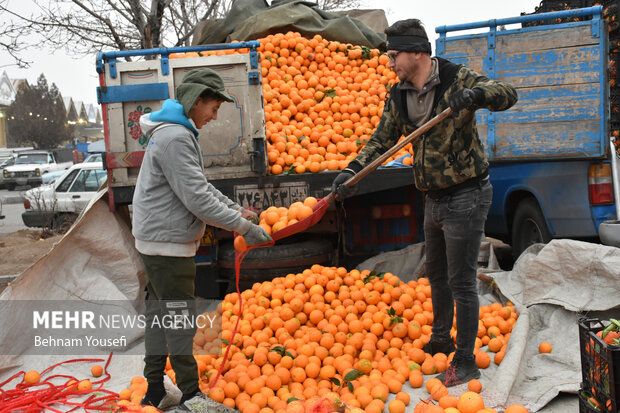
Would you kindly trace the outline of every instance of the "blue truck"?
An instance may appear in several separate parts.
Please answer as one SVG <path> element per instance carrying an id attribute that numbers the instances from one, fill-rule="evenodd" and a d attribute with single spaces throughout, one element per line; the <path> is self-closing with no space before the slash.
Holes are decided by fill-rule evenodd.
<path id="1" fill-rule="evenodd" d="M 437 27 L 436 54 L 457 63 L 462 63 L 491 78 L 503 80 L 515 86 L 519 95 L 519 102 L 508 111 L 492 113 L 486 110 L 478 110 L 477 117 L 479 133 L 485 144 L 491 165 L 490 173 L 494 191 L 493 201 L 486 227 L 486 234 L 510 242 L 516 256 L 534 242 L 547 242 L 554 238 L 569 238 L 598 241 L 601 224 L 608 230 L 620 232 L 620 226 L 612 225 L 618 217 L 618 190 L 617 153 L 613 143 L 618 134 L 611 127 L 619 113 L 610 114 L 609 32 L 606 20 L 602 19 L 603 6 L 588 8 Z M 472 29 L 483 29 L 482 33 L 462 34 L 458 32 Z M 519 28 L 505 30 L 511 24 L 521 24 Z"/>
<path id="2" fill-rule="evenodd" d="M 489 77 L 505 80 L 518 88 L 519 102 L 506 112 L 491 113 L 483 109 L 477 112 L 480 136 L 488 147 L 494 196 L 485 234 L 510 243 L 516 256 L 531 244 L 561 237 L 599 241 L 600 228 L 608 228 L 619 239 L 617 221 L 618 177 L 611 125 L 607 25 L 601 18 L 602 7 L 582 9 L 437 28 L 436 54 L 468 66 Z M 175 86 L 188 68 L 207 66 L 226 71 L 225 83 L 245 104 L 227 108 L 205 134 L 217 131 L 219 139 L 201 139 L 201 144 L 216 143 L 223 148 L 204 148 L 204 152 L 222 154 L 205 158 L 205 175 L 214 186 L 243 206 L 263 210 L 271 206 L 287 206 L 308 196 L 325 197 L 337 172 L 270 175 L 267 166 L 265 124 L 257 42 L 249 42 L 181 48 L 101 53 L 97 65 L 101 83 L 98 93 L 103 108 L 110 205 L 112 209 L 130 203 L 146 140 L 134 131 L 139 114 L 158 109 L 162 100 L 173 95 Z M 423 241 L 423 195 L 413 186 L 412 169 L 408 166 L 377 169 L 357 184 L 358 193 L 341 204 L 335 202 L 317 225 L 270 248 L 254 250 L 244 259 L 242 275 L 245 285 L 282 273 L 296 272 L 317 263 L 353 267 L 366 257 Z M 220 295 L 234 281 L 234 253 L 231 234 L 209 227 L 196 258 L 200 275 L 198 293 Z M 250 53 L 170 59 L 171 53 L 249 47 Z M 128 63 L 116 60 L 129 55 L 154 55 L 160 58 Z M 459 35 L 454 33 L 473 28 L 487 29 L 482 33 Z M 568 23 L 531 25 L 549 20 L 577 20 Z M 504 30 L 504 25 L 522 25 L 516 29 Z"/>

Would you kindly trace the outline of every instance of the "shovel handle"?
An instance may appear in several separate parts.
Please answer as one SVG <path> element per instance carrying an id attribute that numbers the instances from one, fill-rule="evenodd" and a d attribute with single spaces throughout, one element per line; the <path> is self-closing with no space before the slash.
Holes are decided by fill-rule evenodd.
<path id="1" fill-rule="evenodd" d="M 381 165 L 386 160 L 408 144 L 412 142 L 426 132 L 435 126 L 440 122 L 452 114 L 453 110 L 449 107 L 428 121 L 384 153 L 374 160 L 353 176 L 343 183 L 345 184 L 343 185 L 352 186 L 358 182 Z"/>

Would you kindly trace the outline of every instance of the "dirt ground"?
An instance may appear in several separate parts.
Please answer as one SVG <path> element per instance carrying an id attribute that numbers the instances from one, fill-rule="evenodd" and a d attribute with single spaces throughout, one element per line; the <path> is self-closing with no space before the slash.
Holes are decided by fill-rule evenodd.
<path id="1" fill-rule="evenodd" d="M 41 239 L 41 230 L 20 230 L 16 232 L 0 236 L 0 275 L 18 275 L 34 263 L 51 250 L 55 243 L 61 239 L 63 235 L 55 235 L 45 239 Z"/>

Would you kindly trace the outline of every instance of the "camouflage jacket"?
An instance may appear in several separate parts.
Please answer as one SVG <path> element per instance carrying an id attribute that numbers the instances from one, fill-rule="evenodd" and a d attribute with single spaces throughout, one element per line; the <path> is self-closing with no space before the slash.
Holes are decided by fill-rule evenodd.
<path id="1" fill-rule="evenodd" d="M 416 187 L 424 191 L 448 188 L 486 173 L 489 163 L 476 127 L 475 112 L 462 110 L 457 117 L 448 117 L 414 142 L 414 157 L 413 166 Z M 517 100 L 517 91 L 507 83 L 491 80 L 462 65 L 458 65 L 438 57 L 440 84 L 436 86 L 431 119 L 449 106 L 450 95 L 460 89 L 477 87 L 484 91 L 485 103 L 482 107 L 494 111 L 508 110 Z M 406 91 L 393 86 L 388 95 L 380 123 L 366 145 L 355 159 L 350 162 L 348 168 L 356 172 L 395 145 L 402 135 L 407 136 L 417 128 L 409 120 L 406 104 Z"/>

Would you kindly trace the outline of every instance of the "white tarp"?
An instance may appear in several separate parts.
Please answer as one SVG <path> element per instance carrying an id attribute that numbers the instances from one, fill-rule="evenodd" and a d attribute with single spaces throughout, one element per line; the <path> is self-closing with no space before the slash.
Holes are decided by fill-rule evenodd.
<path id="1" fill-rule="evenodd" d="M 63 300 L 69 302 L 113 300 L 127 304 L 134 313 L 140 312 L 144 297 L 145 273 L 140 259 L 133 245 L 134 241 L 128 226 L 118 214 L 109 211 L 104 190 L 94 198 L 73 227 L 50 252 L 21 274 L 0 296 L 0 308 L 9 308 L 19 300 L 31 300 L 57 302 Z M 42 370 L 57 363 L 71 359 L 86 358 L 108 358 L 109 351 L 102 350 L 99 356 L 88 355 L 71 357 L 56 355 L 51 356 L 32 348 L 23 348 L 17 355 L 14 349 L 0 351 L 0 383 L 19 371 Z M 115 352 L 109 367 L 111 378 L 104 388 L 117 392 L 129 386 L 131 377 L 142 374 L 142 355 L 122 355 Z M 0 348 L 7 348 L 21 331 L 24 314 L 14 314 L 0 317 Z M 79 379 L 92 378 L 90 368 L 94 363 L 75 363 L 61 366 L 52 373 L 74 376 Z M 133 329 L 127 332 L 128 347 L 140 344 L 143 331 Z M 96 364 L 104 365 L 105 361 Z"/>

